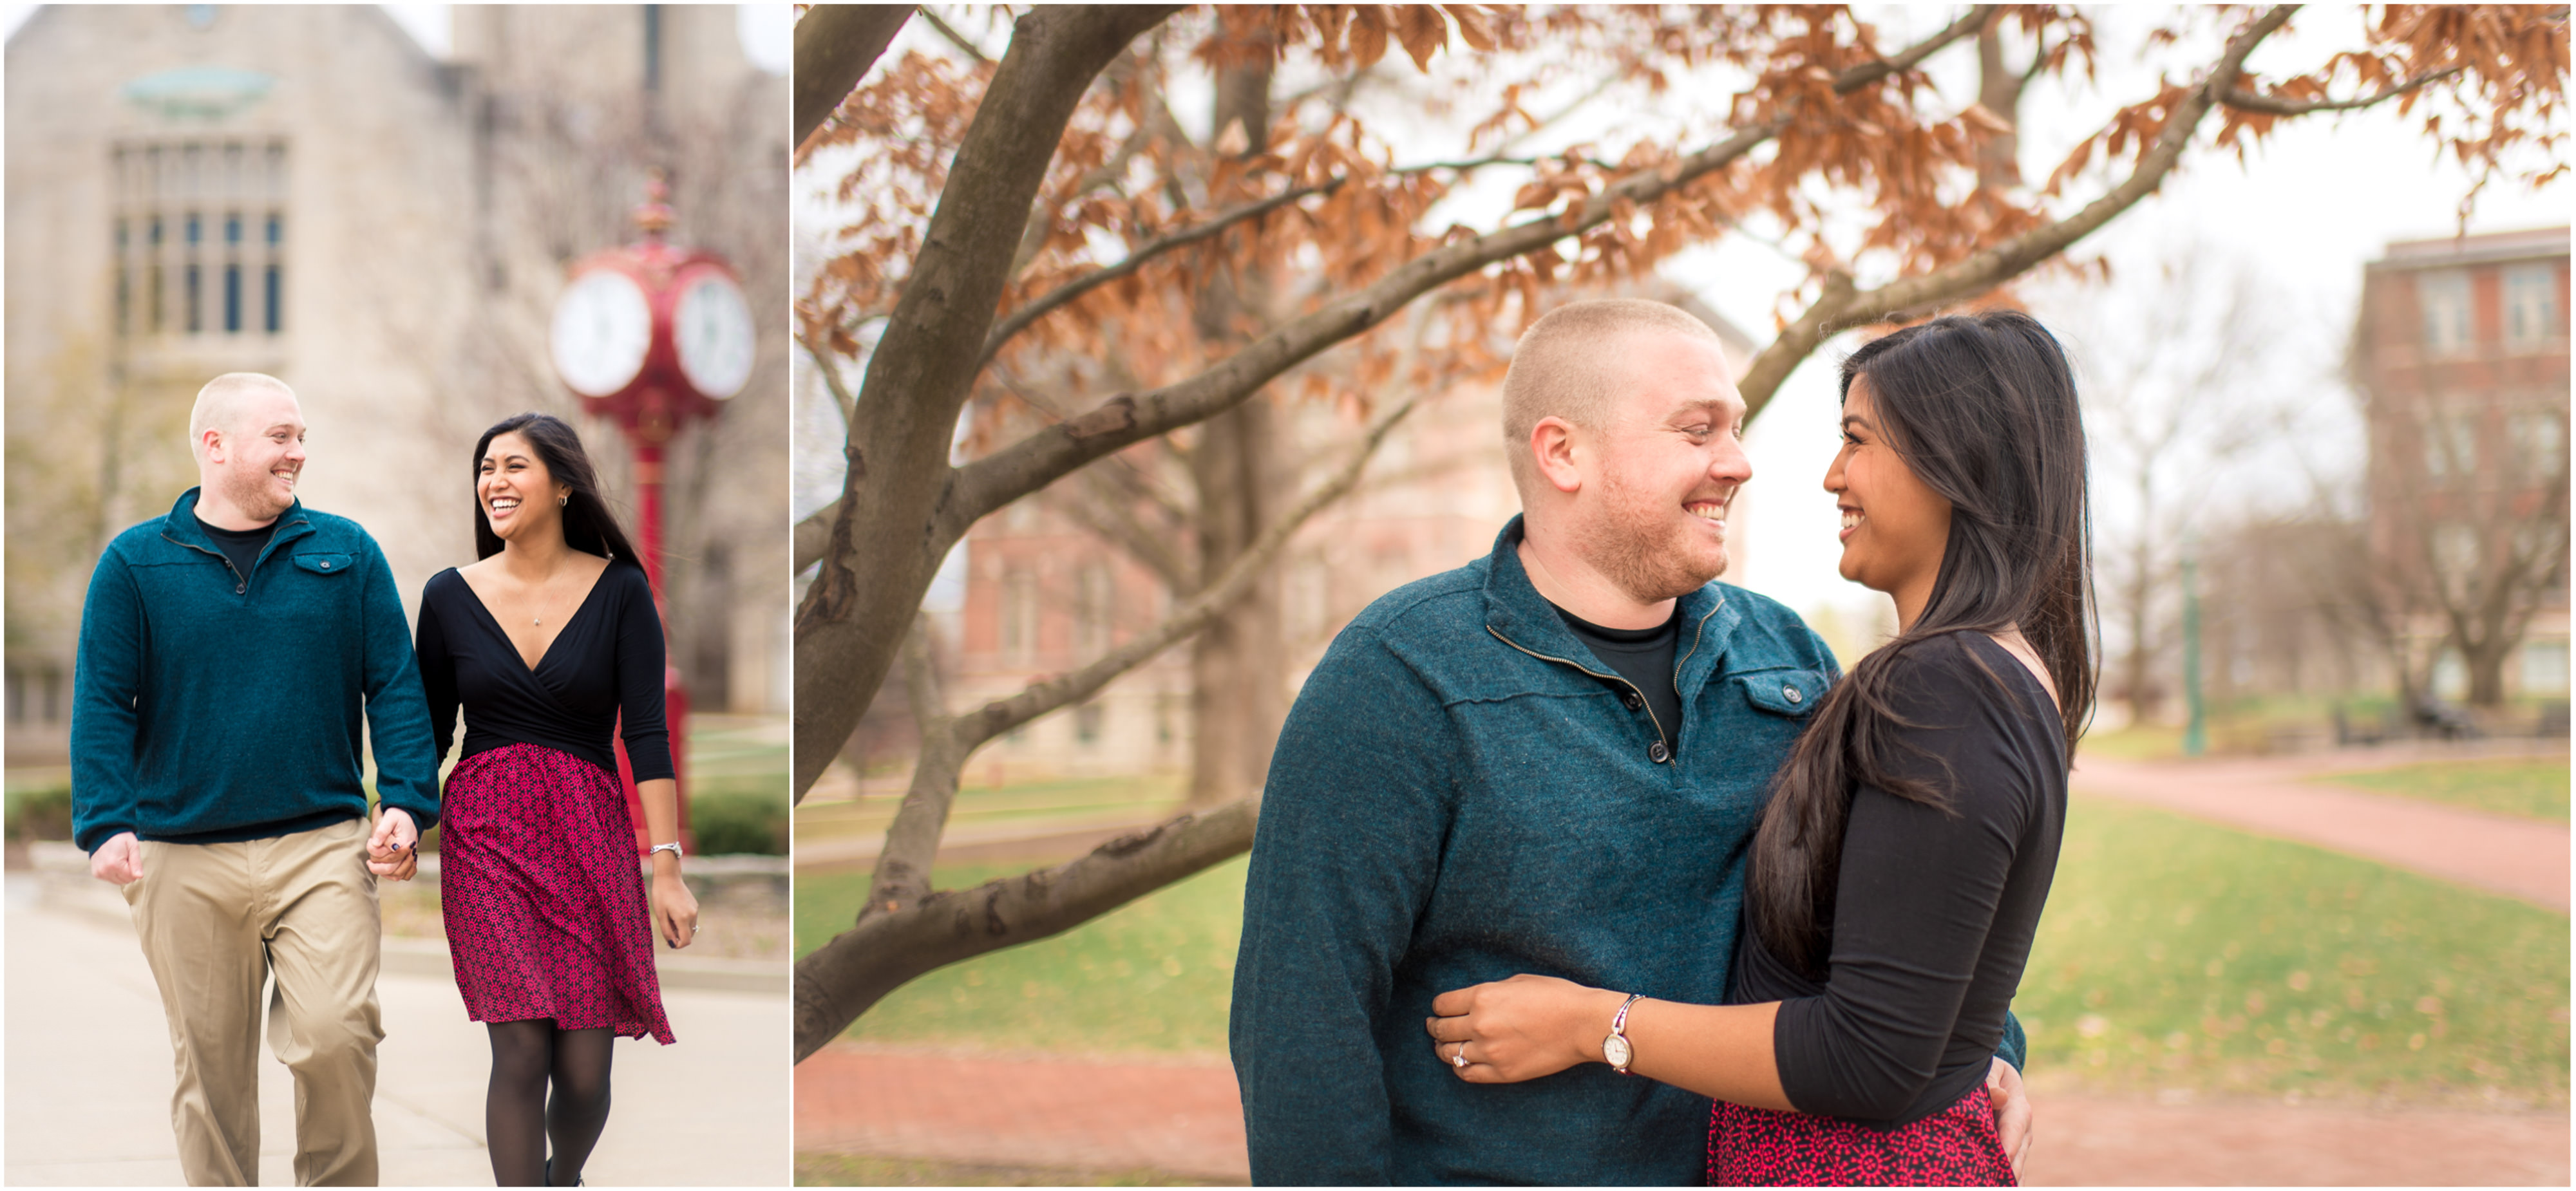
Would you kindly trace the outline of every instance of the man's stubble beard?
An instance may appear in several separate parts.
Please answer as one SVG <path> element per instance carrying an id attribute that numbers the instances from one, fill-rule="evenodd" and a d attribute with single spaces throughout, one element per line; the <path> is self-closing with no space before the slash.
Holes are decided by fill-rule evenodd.
<path id="1" fill-rule="evenodd" d="M 1725 571 L 1726 559 L 1722 548 L 1716 565 L 1700 574 L 1685 552 L 1673 548 L 1669 540 L 1619 516 L 1621 508 L 1640 495 L 1614 477 L 1605 477 L 1603 485 L 1604 506 L 1595 510 L 1574 536 L 1576 548 L 1589 565 L 1623 592 L 1642 603 L 1658 603 L 1699 589 Z"/>
<path id="2" fill-rule="evenodd" d="M 282 515 L 293 503 L 292 492 L 282 503 L 268 491 L 271 472 L 264 470 L 249 473 L 227 470 L 221 478 L 221 485 L 226 498 L 249 520 L 264 523 Z"/>

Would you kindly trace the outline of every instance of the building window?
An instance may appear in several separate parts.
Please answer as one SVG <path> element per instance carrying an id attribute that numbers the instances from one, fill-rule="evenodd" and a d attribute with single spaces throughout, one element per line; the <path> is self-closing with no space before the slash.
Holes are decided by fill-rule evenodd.
<path id="1" fill-rule="evenodd" d="M 1095 699 L 1078 705 L 1075 709 L 1074 722 L 1076 741 L 1085 746 L 1096 744 L 1101 738 L 1105 717 L 1105 706 Z"/>
<path id="2" fill-rule="evenodd" d="M 2562 409 L 2542 408 L 2521 411 L 2514 416 L 2511 438 L 2525 470 L 2522 478 L 2527 481 L 2544 481 L 2557 477 L 2565 465 L 2565 447 L 2567 428 L 2567 413 Z"/>
<path id="3" fill-rule="evenodd" d="M 281 140 L 223 140 L 127 143 L 112 148 L 115 331 L 128 335 L 283 333 L 283 284 L 285 268 L 286 146 Z"/>
<path id="4" fill-rule="evenodd" d="M 2422 334 L 2425 354 L 2429 357 L 2455 356 L 2467 352 L 2474 343 L 2469 279 L 2464 271 L 2421 272 L 2417 278 L 2417 291 L 2423 322 Z"/>
<path id="5" fill-rule="evenodd" d="M 1114 589 L 1110 569 L 1104 564 L 1094 563 L 1077 570 L 1074 613 L 1076 653 L 1082 658 L 1089 659 L 1108 652 L 1111 641 L 1111 629 L 1114 610 Z"/>
<path id="6" fill-rule="evenodd" d="M 2554 265 L 2541 264 L 2515 267 L 2505 273 L 2507 339 L 2515 347 L 2533 347 L 2563 340 L 2567 329 L 2557 299 L 2557 270 Z"/>
<path id="7" fill-rule="evenodd" d="M 2426 414 L 2424 426 L 2426 474 L 2437 483 L 2473 475 L 2479 466 L 2475 422 L 2468 413 L 2433 411 Z"/>
<path id="8" fill-rule="evenodd" d="M 2520 692 L 2529 695 L 2563 695 L 2569 692 L 2570 672 L 2570 651 L 2568 642 L 2527 642 L 2520 651 Z"/>
<path id="9" fill-rule="evenodd" d="M 2430 677 L 2431 693 L 2440 699 L 2455 702 L 2465 699 L 2468 689 L 2468 672 L 2460 653 L 2444 645 L 2435 661 Z"/>
<path id="10" fill-rule="evenodd" d="M 1007 663 L 1027 663 L 1036 650 L 1038 604 L 1035 576 L 1024 570 L 1005 570 L 1001 587 L 999 638 L 1001 652 Z"/>

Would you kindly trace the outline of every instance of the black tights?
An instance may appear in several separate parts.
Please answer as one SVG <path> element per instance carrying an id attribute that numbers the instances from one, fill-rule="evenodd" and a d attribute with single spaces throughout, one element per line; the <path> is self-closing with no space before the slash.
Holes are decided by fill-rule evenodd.
<path id="1" fill-rule="evenodd" d="M 487 1143 L 497 1186 L 548 1185 L 548 1139 L 553 1143 L 552 1186 L 574 1185 L 608 1117 L 613 1033 L 609 1028 L 559 1030 L 552 1018 L 488 1023 L 493 1060 L 486 1110 Z"/>

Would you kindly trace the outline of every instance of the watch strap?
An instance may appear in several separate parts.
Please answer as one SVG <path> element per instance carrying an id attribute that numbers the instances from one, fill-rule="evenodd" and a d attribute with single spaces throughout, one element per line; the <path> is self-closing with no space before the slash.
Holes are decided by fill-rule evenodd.
<path id="1" fill-rule="evenodd" d="M 1618 1041 L 1625 1054 L 1624 1060 L 1612 1064 L 1614 1070 L 1623 1075 L 1628 1074 L 1630 1066 L 1633 1062 L 1633 1044 L 1625 1037 L 1624 1028 L 1626 1019 L 1633 1005 L 1644 998 L 1642 993 L 1629 995 L 1614 1016 L 1610 1036 Z"/>

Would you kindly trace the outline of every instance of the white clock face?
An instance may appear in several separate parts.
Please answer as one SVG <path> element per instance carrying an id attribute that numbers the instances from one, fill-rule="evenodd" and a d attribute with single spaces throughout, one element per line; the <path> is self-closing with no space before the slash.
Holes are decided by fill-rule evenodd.
<path id="1" fill-rule="evenodd" d="M 641 370 L 651 345 L 652 317 L 645 294 L 633 278 L 612 269 L 598 269 L 583 274 L 559 297 L 553 316 L 551 335 L 552 358 L 559 374 L 569 387 L 585 397 L 608 397 L 629 385 Z"/>
<path id="2" fill-rule="evenodd" d="M 739 287 L 719 274 L 701 274 L 686 287 L 674 309 L 674 334 L 679 364 L 690 385 L 706 397 L 726 400 L 741 390 L 753 368 L 755 337 L 752 314 Z"/>

